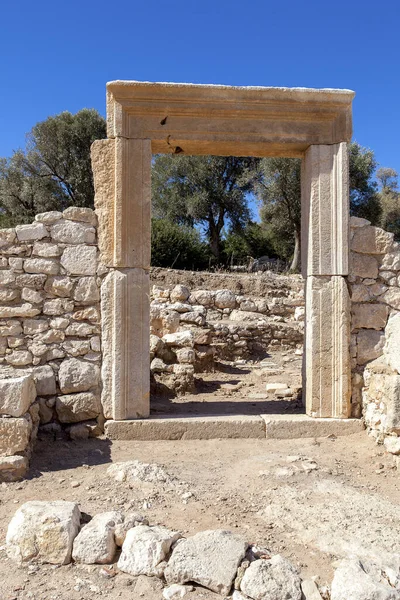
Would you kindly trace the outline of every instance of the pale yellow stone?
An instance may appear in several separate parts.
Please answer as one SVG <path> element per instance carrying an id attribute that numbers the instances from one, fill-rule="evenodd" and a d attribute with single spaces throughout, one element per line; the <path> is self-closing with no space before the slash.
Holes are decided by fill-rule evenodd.
<path id="1" fill-rule="evenodd" d="M 384 254 L 389 251 L 393 243 L 394 238 L 394 234 L 386 231 L 378 227 L 368 226 L 355 229 L 353 233 L 350 246 L 352 250 L 364 254 Z"/>
<path id="2" fill-rule="evenodd" d="M 0 418 L 0 456 L 10 456 L 23 451 L 29 446 L 30 436 L 32 429 L 32 422 L 28 414 L 28 417 L 14 418 Z"/>

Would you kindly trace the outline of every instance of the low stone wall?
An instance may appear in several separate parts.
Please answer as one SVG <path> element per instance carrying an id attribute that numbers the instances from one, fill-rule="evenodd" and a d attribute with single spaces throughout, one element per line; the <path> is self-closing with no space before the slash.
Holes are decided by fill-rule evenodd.
<path id="1" fill-rule="evenodd" d="M 96 215 L 89 209 L 72 207 L 63 212 L 51 212 L 37 215 L 34 223 L 0 231 L 0 380 L 8 377 L 12 367 L 16 376 L 32 373 L 37 396 L 36 404 L 41 423 L 46 424 L 56 420 L 67 426 L 73 438 L 77 423 L 85 421 L 87 435 L 99 432 L 96 418 L 101 420 L 100 385 L 101 346 L 100 333 L 100 289 L 101 281 L 96 240 Z M 0 411 L 0 427 L 10 429 L 12 423 L 16 433 L 21 421 L 11 421 L 11 416 L 4 407 Z M 3 447 L 0 451 L 2 457 L 15 453 Z M 80 426 L 78 435 L 85 435 L 85 431 Z M 19 419 L 28 418 L 21 415 Z"/>
<path id="2" fill-rule="evenodd" d="M 352 301 L 352 334 L 351 347 L 353 392 L 352 397 L 353 415 L 358 417 L 362 414 L 368 430 L 380 443 L 388 436 L 396 437 L 400 431 L 400 245 L 393 240 L 393 234 L 372 226 L 369 221 L 352 217 L 351 222 L 351 273 L 348 279 Z M 400 437 L 398 442 L 385 442 L 386 447 L 397 448 L 400 455 Z"/>
<path id="3" fill-rule="evenodd" d="M 282 350 L 290 348 L 302 347 L 304 331 L 304 293 L 302 289 L 298 290 L 287 289 L 284 296 L 281 291 L 278 297 L 261 298 L 241 295 L 227 289 L 214 290 L 192 289 L 179 284 L 172 288 L 153 286 L 151 309 L 151 373 L 161 379 L 163 384 L 179 393 L 193 389 L 193 373 L 213 369 L 215 360 L 233 360 L 243 357 L 257 359 L 264 358 L 270 347 L 279 346 Z"/>

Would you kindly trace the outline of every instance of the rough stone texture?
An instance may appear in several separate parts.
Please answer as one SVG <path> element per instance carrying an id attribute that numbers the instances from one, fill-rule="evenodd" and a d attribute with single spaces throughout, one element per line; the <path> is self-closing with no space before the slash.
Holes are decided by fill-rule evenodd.
<path id="1" fill-rule="evenodd" d="M 90 522 L 83 527 L 75 539 L 73 545 L 72 557 L 75 562 L 90 564 L 107 564 L 113 561 L 117 548 L 114 537 L 115 526 L 123 521 L 123 517 L 121 513 L 117 511 L 111 511 L 95 515 Z"/>
<path id="2" fill-rule="evenodd" d="M 10 456 L 25 451 L 29 445 L 32 428 L 32 422 L 28 414 L 28 417 L 14 418 L 0 418 L 0 456 Z"/>
<path id="3" fill-rule="evenodd" d="M 16 481 L 24 477 L 27 471 L 28 467 L 28 460 L 25 456 L 15 455 L 14 456 L 0 457 L 0 481 Z"/>
<path id="4" fill-rule="evenodd" d="M 118 561 L 118 569 L 134 576 L 144 575 L 151 576 L 161 576 L 166 564 L 161 565 L 168 557 L 172 544 L 182 536 L 179 533 L 171 531 L 163 527 L 157 526 L 153 527 L 145 526 L 140 526 L 129 530 L 123 543 L 121 555 Z"/>
<path id="5" fill-rule="evenodd" d="M 69 394 L 73 392 L 87 391 L 99 384 L 100 374 L 98 365 L 76 358 L 71 358 L 63 361 L 60 366 L 58 376 L 59 374 L 60 389 L 65 394 Z"/>
<path id="6" fill-rule="evenodd" d="M 20 564 L 30 561 L 63 565 L 70 563 L 73 541 L 79 531 L 80 515 L 78 505 L 72 502 L 60 501 L 31 501 L 25 503 L 17 510 L 8 527 L 6 538 L 6 549 L 8 557 Z"/>
<path id="7" fill-rule="evenodd" d="M 335 572 L 331 588 L 331 600 L 400 600 L 400 590 L 393 587 L 389 584 L 390 578 L 385 574 L 385 570 L 380 567 L 378 569 L 375 565 L 371 565 L 364 561 L 355 560 L 343 560 Z"/>
<path id="8" fill-rule="evenodd" d="M 384 349 L 385 358 L 388 364 L 396 371 L 400 374 L 400 313 L 395 313 L 389 319 L 385 331 L 386 343 Z"/>
<path id="9" fill-rule="evenodd" d="M 360 366 L 380 357 L 382 355 L 385 342 L 385 336 L 382 331 L 368 330 L 360 330 L 357 336 L 357 362 Z"/>
<path id="10" fill-rule="evenodd" d="M 72 423 L 92 419 L 98 417 L 101 412 L 101 406 L 99 396 L 90 392 L 85 393 L 67 394 L 57 397 L 56 402 L 56 409 L 59 420 L 63 423 Z"/>
<path id="11" fill-rule="evenodd" d="M 18 371 L 6 378 L 0 370 L 0 415 L 6 415 L 14 417 L 20 417 L 27 412 L 30 406 L 34 401 L 36 397 L 36 390 L 33 375 L 29 374 L 18 376 Z"/>
<path id="12" fill-rule="evenodd" d="M 167 583 L 174 583 L 183 584 L 187 582 L 195 582 L 213 591 L 224 595 L 228 595 L 232 586 L 238 567 L 245 554 L 248 544 L 240 536 L 224 530 L 212 530 L 199 533 L 183 541 L 175 547 L 164 573 Z"/>
<path id="13" fill-rule="evenodd" d="M 386 325 L 389 312 L 387 306 L 377 303 L 364 303 L 360 304 L 353 304 L 352 309 L 352 322 L 353 330 L 362 328 L 380 330 L 384 329 Z"/>
<path id="14" fill-rule="evenodd" d="M 364 254 L 384 254 L 390 251 L 392 244 L 393 244 L 394 234 L 387 232 L 380 228 L 371 226 L 364 227 L 358 227 L 354 229 L 350 246 L 352 251 Z"/>
<path id="15" fill-rule="evenodd" d="M 97 248 L 93 246 L 80 245 L 75 247 L 68 247 L 65 249 L 61 258 L 61 264 L 65 269 L 69 275 L 75 275 L 90 276 L 96 274 L 97 266 Z"/>
<path id="16" fill-rule="evenodd" d="M 254 600 L 263 600 L 266 598 L 271 598 L 290 600 L 301 600 L 302 596 L 301 585 L 301 580 L 297 571 L 289 561 L 279 555 L 275 555 L 267 560 L 263 559 L 253 561 L 246 570 L 240 585 L 240 589 L 247 595 Z"/>

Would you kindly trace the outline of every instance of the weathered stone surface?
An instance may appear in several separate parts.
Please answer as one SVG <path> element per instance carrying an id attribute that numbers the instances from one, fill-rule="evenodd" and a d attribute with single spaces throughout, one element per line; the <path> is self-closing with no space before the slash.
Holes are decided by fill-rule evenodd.
<path id="1" fill-rule="evenodd" d="M 51 294 L 61 297 L 69 297 L 73 288 L 74 282 L 70 277 L 64 276 L 58 276 L 53 278 L 48 278 L 45 285 L 45 290 Z"/>
<path id="2" fill-rule="evenodd" d="M 389 579 L 383 569 L 374 567 L 363 561 L 354 560 L 343 560 L 335 572 L 331 589 L 331 600 L 400 600 L 400 589 L 395 590 L 390 584 Z"/>
<path id="3" fill-rule="evenodd" d="M 99 301 L 100 297 L 100 291 L 97 285 L 95 277 L 83 277 L 79 279 L 79 280 L 74 291 L 74 300 L 80 303 L 89 304 L 94 303 Z"/>
<path id="4" fill-rule="evenodd" d="M 301 585 L 301 580 L 297 571 L 289 561 L 279 555 L 274 555 L 268 560 L 262 559 L 253 561 L 246 570 L 240 585 L 241 590 L 247 595 L 254 600 L 263 600 L 267 598 L 276 598 L 276 600 L 301 600 L 302 596 Z"/>
<path id="5" fill-rule="evenodd" d="M 56 409 L 59 420 L 63 423 L 72 423 L 96 418 L 101 413 L 101 406 L 99 397 L 95 394 L 88 392 L 84 393 L 66 394 L 57 397 L 56 404 Z"/>
<path id="6" fill-rule="evenodd" d="M 399 271 L 400 269 L 400 252 L 398 251 L 396 252 L 388 253 L 384 256 L 380 266 L 381 271 Z"/>
<path id="7" fill-rule="evenodd" d="M 54 298 L 56 299 L 46 300 L 43 305 L 43 312 L 45 315 L 54 316 L 60 315 L 73 310 L 74 306 L 74 303 L 66 298 Z"/>
<path id="8" fill-rule="evenodd" d="M 386 451 L 390 453 L 395 455 L 399 455 L 400 453 L 400 437 L 394 436 L 389 436 L 384 439 L 384 444 Z"/>
<path id="9" fill-rule="evenodd" d="M 11 374 L 6 378 L 0 371 L 0 415 L 8 415 L 14 417 L 20 417 L 27 412 L 30 406 L 34 401 L 36 397 L 36 390 L 34 380 L 32 374 L 27 374 L 19 375 L 17 370 L 13 377 Z"/>
<path id="10" fill-rule="evenodd" d="M 36 242 L 33 247 L 32 254 L 38 256 L 45 258 L 52 258 L 60 256 L 62 253 L 62 249 L 58 245 L 54 243 L 44 242 Z"/>
<path id="11" fill-rule="evenodd" d="M 67 247 L 64 251 L 61 258 L 61 264 L 66 270 L 68 274 L 75 275 L 95 275 L 97 268 L 97 250 L 96 246 L 77 245 L 73 247 Z"/>
<path id="12" fill-rule="evenodd" d="M 76 244 L 92 244 L 95 240 L 95 229 L 89 225 L 66 220 L 55 224 L 51 227 L 51 235 L 52 239 L 59 243 Z"/>
<path id="13" fill-rule="evenodd" d="M 60 389 L 65 395 L 73 392 L 87 391 L 91 388 L 97 386 L 99 382 L 99 368 L 98 366 L 76 358 L 72 358 L 63 361 L 60 366 L 59 375 Z"/>
<path id="14" fill-rule="evenodd" d="M 60 564 L 68 564 L 71 559 L 73 541 L 79 530 L 80 516 L 78 505 L 72 502 L 58 501 L 31 501 L 25 503 L 17 510 L 8 527 L 6 539 L 6 548 L 8 557 L 20 564 L 31 561 L 43 563 Z"/>
<path id="15" fill-rule="evenodd" d="M 395 310 L 400 310 L 400 289 L 396 287 L 396 288 L 393 287 L 391 288 L 385 292 L 381 299 L 386 303 L 393 308 L 397 309 Z"/>
<path id="16" fill-rule="evenodd" d="M 11 244 L 15 241 L 16 238 L 16 234 L 14 229 L 10 228 L 8 229 L 1 229 L 0 232 L 0 248 L 2 248 Z"/>
<path id="17" fill-rule="evenodd" d="M 114 538 L 114 533 L 116 525 L 122 521 L 123 517 L 121 513 L 117 511 L 112 511 L 95 515 L 90 522 L 83 527 L 75 539 L 73 545 L 72 557 L 75 562 L 87 564 L 107 564 L 113 561 L 117 548 Z"/>
<path id="18" fill-rule="evenodd" d="M 190 291 L 186 286 L 178 284 L 172 290 L 170 296 L 171 302 L 184 302 L 188 299 L 190 295 Z"/>
<path id="19" fill-rule="evenodd" d="M 394 234 L 388 232 L 378 227 L 368 226 L 366 227 L 356 228 L 351 239 L 351 250 L 364 254 L 384 254 L 388 252 L 393 244 Z"/>
<path id="20" fill-rule="evenodd" d="M 306 391 L 306 413 L 314 417 L 349 417 L 350 411 L 351 381 L 350 355 L 349 351 L 350 341 L 350 300 L 345 280 L 341 277 L 308 277 L 307 282 L 306 300 L 307 306 L 306 310 L 307 318 L 306 331 L 304 380 L 303 387 Z"/>
<path id="21" fill-rule="evenodd" d="M 33 317 L 40 314 L 40 310 L 29 303 L 25 303 L 19 306 L 0 306 L 0 318 Z"/>
<path id="22" fill-rule="evenodd" d="M 350 227 L 353 229 L 360 227 L 364 227 L 372 224 L 371 223 L 371 222 L 366 219 L 353 216 L 351 216 L 350 219 Z"/>
<path id="23" fill-rule="evenodd" d="M 381 357 L 367 365 L 364 372 L 364 377 L 366 388 L 363 392 L 364 415 L 364 419 L 368 427 L 377 428 L 384 433 L 400 432 L 400 375 L 395 371 L 393 371 Z M 376 411 L 377 406 L 379 410 L 377 415 Z"/>
<path id="24" fill-rule="evenodd" d="M 35 220 L 41 222 L 48 224 L 51 224 L 61 219 L 62 219 L 63 215 L 62 212 L 56 211 L 51 211 L 47 212 L 38 214 L 35 216 Z"/>
<path id="25" fill-rule="evenodd" d="M 11 365 L 16 367 L 25 366 L 32 364 L 32 353 L 28 350 L 15 350 L 6 355 L 6 362 Z"/>
<path id="26" fill-rule="evenodd" d="M 164 335 L 162 340 L 167 346 L 178 347 L 194 347 L 194 336 L 191 330 L 185 330 L 187 331 L 178 332 Z"/>
<path id="27" fill-rule="evenodd" d="M 367 330 L 360 330 L 357 335 L 357 364 L 362 365 L 377 358 L 383 354 L 383 350 L 385 343 L 385 336 L 383 331 Z"/>
<path id="28" fill-rule="evenodd" d="M 238 567 L 245 554 L 248 545 L 239 535 L 223 530 L 209 530 L 197 534 L 183 541 L 175 547 L 164 573 L 167 583 L 176 583 L 183 584 L 187 582 L 195 582 L 215 592 L 225 595 L 229 594 Z"/>
<path id="29" fill-rule="evenodd" d="M 314 581 L 311 579 L 307 579 L 302 581 L 301 585 L 302 593 L 303 591 L 304 600 L 323 600 Z"/>
<path id="30" fill-rule="evenodd" d="M 27 458 L 23 456 L 15 455 L 16 456 L 0 457 L 0 481 L 16 481 L 24 477 L 28 469 L 29 464 Z"/>
<path id="31" fill-rule="evenodd" d="M 69 220 L 81 222 L 88 223 L 93 226 L 95 226 L 97 222 L 96 215 L 92 209 L 83 207 L 69 206 L 63 213 L 63 218 Z"/>
<path id="32" fill-rule="evenodd" d="M 198 304 L 204 306 L 213 306 L 214 304 L 215 292 L 207 290 L 197 290 L 191 294 L 189 300 L 191 304 Z"/>
<path id="33" fill-rule="evenodd" d="M 0 456 L 10 456 L 24 451 L 28 447 L 32 428 L 32 422 L 28 414 L 28 417 L 14 418 L 0 418 Z"/>
<path id="34" fill-rule="evenodd" d="M 99 223 L 98 232 L 101 262 L 106 265 L 112 265 L 113 247 L 113 238 L 110 239 L 110 232 L 114 227 L 114 222 L 115 170 L 115 139 L 108 139 L 106 140 L 96 140 L 91 147 L 91 154 L 93 175 L 95 192 L 95 208 Z"/>
<path id="35" fill-rule="evenodd" d="M 384 349 L 385 358 L 388 363 L 396 372 L 400 374 L 400 313 L 396 313 L 389 318 L 385 331 L 386 341 Z"/>
<path id="36" fill-rule="evenodd" d="M 144 525 L 149 525 L 148 520 L 144 517 L 136 513 L 129 513 L 124 515 L 123 521 L 118 523 L 115 528 L 114 534 L 115 542 L 121 548 L 125 540 L 127 532 L 131 529 L 137 526 Z"/>
<path id="37" fill-rule="evenodd" d="M 352 306 L 352 329 L 354 330 L 363 328 L 370 329 L 381 330 L 385 328 L 389 312 L 389 311 L 386 305 L 375 303 L 354 303 Z"/>
<path id="38" fill-rule="evenodd" d="M 24 225 L 16 225 L 16 234 L 19 241 L 32 241 L 39 240 L 49 235 L 47 228 L 40 222 L 36 222 L 36 223 Z"/>
<path id="39" fill-rule="evenodd" d="M 161 576 L 163 571 L 163 566 L 159 564 L 166 560 L 166 559 L 174 542 L 182 536 L 179 533 L 171 531 L 163 527 L 157 526 L 153 527 L 145 526 L 140 526 L 129 530 L 123 543 L 121 555 L 118 561 L 118 568 L 121 570 L 134 576 L 144 575 L 151 576 Z"/>
<path id="40" fill-rule="evenodd" d="M 194 590 L 193 586 L 186 586 L 178 584 L 173 584 L 163 589 L 163 599 L 168 600 L 178 600 L 185 597 L 188 594 Z"/>
<path id="41" fill-rule="evenodd" d="M 33 274 L 39 274 L 54 275 L 59 272 L 59 267 L 58 263 L 54 259 L 46 258 L 32 258 L 30 259 L 25 259 L 24 264 L 24 269 L 26 273 Z"/>
<path id="42" fill-rule="evenodd" d="M 234 308 L 236 305 L 236 297 L 234 293 L 230 290 L 219 290 L 215 292 L 214 302 L 215 306 L 220 309 L 227 308 Z"/>
<path id="43" fill-rule="evenodd" d="M 371 278 L 375 279 L 378 275 L 378 262 L 376 258 L 372 256 L 364 255 L 352 252 L 350 254 L 350 274 L 353 276 L 365 278 Z"/>

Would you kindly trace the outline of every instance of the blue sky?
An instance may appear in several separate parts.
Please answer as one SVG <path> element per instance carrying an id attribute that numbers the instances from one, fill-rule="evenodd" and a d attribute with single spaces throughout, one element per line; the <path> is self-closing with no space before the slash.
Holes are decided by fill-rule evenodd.
<path id="1" fill-rule="evenodd" d="M 2 0 L 0 34 L 1 65 L 0 124 L 0 156 L 6 156 L 24 144 L 25 135 L 36 122 L 64 110 L 74 112 L 84 107 L 94 107 L 105 115 L 105 82 L 114 79 L 127 79 L 244 85 L 326 87 L 349 88 L 357 92 L 354 104 L 354 139 L 373 149 L 380 164 L 400 170 L 400 69 L 400 4 L 398 0 L 345 0 L 328 1 L 320 0 L 130 0 L 88 0 L 56 2 L 47 0 Z"/>

